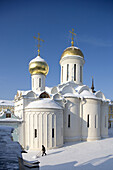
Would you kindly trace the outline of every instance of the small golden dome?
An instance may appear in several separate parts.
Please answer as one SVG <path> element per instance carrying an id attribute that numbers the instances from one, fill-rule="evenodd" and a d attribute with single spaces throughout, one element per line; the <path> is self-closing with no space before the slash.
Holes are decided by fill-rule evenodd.
<path id="1" fill-rule="evenodd" d="M 74 46 L 73 46 L 66 48 L 61 56 L 61 59 L 66 56 L 71 56 L 76 55 L 84 58 L 84 56 L 81 50 L 78 48 Z"/>
<path id="2" fill-rule="evenodd" d="M 46 76 L 47 75 L 49 71 L 49 67 L 47 63 L 46 63 L 44 59 L 43 59 L 39 56 L 38 55 L 35 59 L 31 60 L 31 62 L 29 64 L 29 70 L 30 74 L 34 75 L 35 74 L 44 74 Z"/>

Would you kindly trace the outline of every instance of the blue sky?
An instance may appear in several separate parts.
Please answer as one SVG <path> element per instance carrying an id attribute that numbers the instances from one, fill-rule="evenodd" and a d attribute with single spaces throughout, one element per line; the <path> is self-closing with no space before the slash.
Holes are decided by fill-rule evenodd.
<path id="1" fill-rule="evenodd" d="M 46 79 L 46 85 L 51 87 L 56 85 L 60 83 L 60 68 L 59 61 L 64 49 L 71 45 L 71 36 L 69 32 L 72 28 L 74 28 L 79 47 L 82 51 L 85 58 L 84 73 L 83 77 L 84 83 L 90 87 L 91 85 L 91 77 L 94 76 L 95 90 L 101 90 L 105 95 L 108 99 L 113 99 L 113 0 L 69 0 L 42 0 L 44 1 L 38 0 L 0 0 L 0 99 L 14 99 L 14 95 L 16 94 L 17 90 L 27 90 L 31 89 L 31 80 L 29 71 L 28 67 L 30 60 L 36 57 L 37 53 L 36 40 L 32 37 L 37 35 L 38 31 L 40 33 L 40 37 L 46 41 L 41 45 L 40 53 L 42 58 L 46 60 L 48 64 L 50 69 Z"/>

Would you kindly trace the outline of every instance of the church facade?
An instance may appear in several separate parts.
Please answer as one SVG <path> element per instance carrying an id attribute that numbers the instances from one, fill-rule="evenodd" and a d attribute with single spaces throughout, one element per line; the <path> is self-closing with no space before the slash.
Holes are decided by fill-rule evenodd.
<path id="1" fill-rule="evenodd" d="M 22 119 L 22 123 L 19 131 L 19 141 L 22 146 L 27 149 L 41 149 L 43 144 L 47 149 L 55 148 L 63 146 L 64 142 L 72 142 L 84 140 L 87 141 L 97 140 L 108 137 L 108 101 L 105 97 L 103 93 L 100 91 L 95 92 L 94 90 L 83 84 L 83 67 L 85 62 L 83 53 L 80 49 L 74 46 L 74 42 L 72 37 L 71 46 L 65 49 L 61 56 L 60 62 L 61 68 L 61 80 L 60 84 L 55 87 L 51 88 L 45 86 L 45 80 L 48 73 L 49 69 L 48 65 L 45 60 L 41 58 L 39 48 L 38 51 L 38 56 L 30 61 L 29 66 L 29 70 L 31 77 L 32 89 L 28 91 L 17 91 L 17 95 L 15 97 L 15 109 L 14 113 L 18 118 Z"/>

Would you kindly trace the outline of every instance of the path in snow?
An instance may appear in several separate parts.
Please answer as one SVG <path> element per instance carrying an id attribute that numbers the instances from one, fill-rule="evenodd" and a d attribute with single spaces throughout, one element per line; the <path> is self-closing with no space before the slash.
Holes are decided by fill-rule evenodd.
<path id="1" fill-rule="evenodd" d="M 110 137 L 106 139 L 94 141 L 92 142 L 87 142 L 71 143 L 67 143 L 61 148 L 49 150 L 47 152 L 47 156 L 44 156 L 37 159 L 40 161 L 40 169 L 43 170 L 64 170 L 62 169 L 69 170 L 74 170 L 72 169 L 79 170 L 113 170 L 113 128 L 111 129 L 109 129 L 109 135 Z M 37 152 L 28 152 L 30 153 L 26 154 L 23 155 L 24 159 L 32 160 L 36 158 L 36 156 Z"/>

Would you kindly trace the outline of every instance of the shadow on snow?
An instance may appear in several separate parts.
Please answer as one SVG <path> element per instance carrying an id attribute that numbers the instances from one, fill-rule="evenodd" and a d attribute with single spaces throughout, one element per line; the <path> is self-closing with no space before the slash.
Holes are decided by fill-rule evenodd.
<path id="1" fill-rule="evenodd" d="M 100 158 L 93 159 L 80 165 L 75 165 L 79 162 L 75 161 L 66 163 L 63 164 L 51 165 L 42 166 L 41 169 L 42 170 L 105 170 L 110 169 L 108 170 L 113 170 L 113 155 L 108 155 L 104 157 L 98 157 Z"/>

